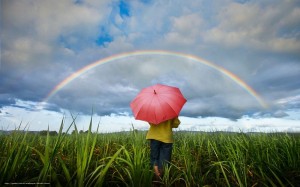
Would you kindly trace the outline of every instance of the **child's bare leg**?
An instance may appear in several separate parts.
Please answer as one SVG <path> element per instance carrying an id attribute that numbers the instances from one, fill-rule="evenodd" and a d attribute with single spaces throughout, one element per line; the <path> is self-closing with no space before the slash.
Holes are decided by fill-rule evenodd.
<path id="1" fill-rule="evenodd" d="M 157 165 L 155 165 L 154 168 L 155 175 L 159 177 L 160 175 L 161 174 L 159 169 Z"/>

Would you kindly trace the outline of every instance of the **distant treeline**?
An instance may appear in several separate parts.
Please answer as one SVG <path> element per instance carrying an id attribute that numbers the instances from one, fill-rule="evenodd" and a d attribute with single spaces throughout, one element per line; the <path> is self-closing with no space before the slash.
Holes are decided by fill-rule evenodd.
<path id="1" fill-rule="evenodd" d="M 38 131 L 32 131 L 16 130 L 6 131 L 0 130 L 0 135 L 3 134 L 21 133 L 34 134 L 42 135 L 43 136 L 47 136 L 48 133 L 48 131 L 50 136 L 54 136 L 58 135 L 58 132 L 56 131 L 50 131 L 46 130 Z M 88 130 L 86 131 L 81 130 L 77 133 L 82 134 L 87 134 L 88 132 Z M 71 134 L 75 134 L 75 130 L 74 129 L 71 133 Z M 62 135 L 63 135 L 67 133 L 63 132 Z"/>

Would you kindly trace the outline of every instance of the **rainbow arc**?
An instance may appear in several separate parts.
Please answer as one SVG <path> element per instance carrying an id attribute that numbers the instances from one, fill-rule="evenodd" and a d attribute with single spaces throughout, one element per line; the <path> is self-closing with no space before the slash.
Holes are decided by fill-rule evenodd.
<path id="1" fill-rule="evenodd" d="M 122 53 L 114 55 L 101 59 L 86 66 L 80 69 L 72 74 L 56 85 L 42 101 L 42 102 L 46 102 L 47 101 L 60 90 L 63 88 L 68 84 L 76 79 L 76 78 L 90 70 L 101 65 L 121 59 L 130 57 L 134 56 L 151 55 L 158 55 L 173 56 L 188 59 L 193 61 L 198 62 L 211 68 L 215 70 L 224 75 L 233 81 L 255 98 L 255 99 L 263 108 L 267 108 L 268 106 L 267 104 L 256 91 L 240 78 L 236 75 L 222 67 L 215 64 L 199 57 L 193 55 L 182 53 L 169 51 L 155 50 L 139 50 L 141 51 L 136 51 L 124 53 Z"/>

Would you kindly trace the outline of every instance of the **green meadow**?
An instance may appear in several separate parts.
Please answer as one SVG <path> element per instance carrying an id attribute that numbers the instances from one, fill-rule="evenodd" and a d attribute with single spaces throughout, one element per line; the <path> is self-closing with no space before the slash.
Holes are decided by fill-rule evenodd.
<path id="1" fill-rule="evenodd" d="M 60 132 L 54 135 L 47 132 L 43 135 L 15 131 L 10 134 L 0 134 L 0 185 L 12 185 L 29 183 L 44 186 L 134 186 L 153 186 L 153 173 L 150 164 L 150 146 L 145 138 L 146 133 L 135 130 L 129 132 L 107 133 L 91 133 L 92 121 L 89 125 L 89 131 L 79 133 L 74 122 L 67 128 L 75 127 L 75 131 L 71 133 L 66 133 L 62 130 L 64 125 L 62 121 Z M 296 186 L 300 184 L 300 134 L 274 133 L 237 133 L 215 132 L 178 132 L 173 133 L 175 141 L 173 147 L 172 162 L 169 168 L 165 168 L 164 174 L 161 180 L 161 186 L 266 186 Z"/>

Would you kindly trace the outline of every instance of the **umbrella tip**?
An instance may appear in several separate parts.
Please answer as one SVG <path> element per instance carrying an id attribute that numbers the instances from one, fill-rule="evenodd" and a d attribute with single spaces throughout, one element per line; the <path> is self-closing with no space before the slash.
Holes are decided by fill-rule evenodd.
<path id="1" fill-rule="evenodd" d="M 154 94 L 157 94 L 155 90 L 154 89 Z"/>

